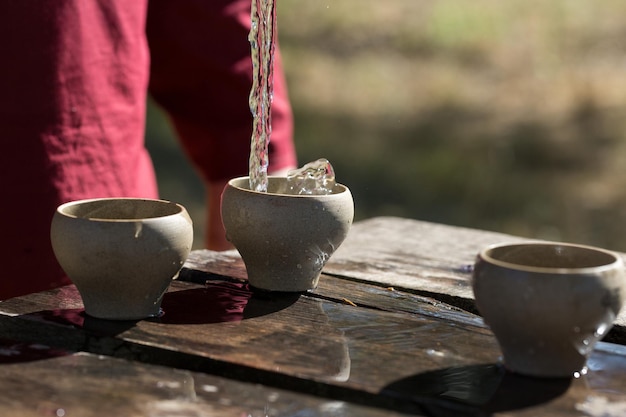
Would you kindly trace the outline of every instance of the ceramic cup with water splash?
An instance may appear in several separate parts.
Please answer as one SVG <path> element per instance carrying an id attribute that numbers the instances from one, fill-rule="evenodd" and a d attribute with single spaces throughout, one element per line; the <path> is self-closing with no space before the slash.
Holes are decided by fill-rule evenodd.
<path id="1" fill-rule="evenodd" d="M 626 293 L 626 281 L 623 262 L 619 255 L 603 249 L 580 245 L 554 242 L 503 243 L 487 247 L 478 254 L 473 273 L 473 289 L 478 310 L 497 338 L 503 354 L 504 364 L 508 370 L 521 374 L 538 377 L 571 377 L 586 371 L 586 362 L 597 341 L 608 333 L 623 304 Z"/>
<path id="2" fill-rule="evenodd" d="M 226 186 L 222 195 L 221 212 L 227 236 L 242 256 L 251 286 L 263 290 L 283 292 L 301 292 L 317 287 L 322 267 L 347 236 L 353 220 L 354 210 L 352 195 L 346 186 L 335 183 L 328 194 L 297 195 L 285 193 L 287 187 L 287 177 L 268 177 L 267 192 L 251 190 L 249 176 L 232 179 Z"/>
<path id="3" fill-rule="evenodd" d="M 191 249 L 193 238 L 192 222 L 185 207 L 170 201 L 130 198 L 101 198 L 68 202 L 59 206 L 54 214 L 51 226 L 51 241 L 54 252 L 61 266 L 80 293 L 87 314 L 100 319 L 133 320 L 155 316 L 159 314 L 162 297 L 174 277 L 178 274 Z"/>

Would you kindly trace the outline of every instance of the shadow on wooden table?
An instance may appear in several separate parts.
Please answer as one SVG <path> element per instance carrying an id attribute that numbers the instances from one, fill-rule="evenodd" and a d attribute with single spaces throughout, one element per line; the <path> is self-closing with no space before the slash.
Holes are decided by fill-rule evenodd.
<path id="1" fill-rule="evenodd" d="M 416 403 L 441 405 L 448 403 L 451 409 L 455 409 L 459 412 L 466 411 L 467 415 L 489 415 L 493 413 L 516 410 L 546 403 L 564 394 L 569 388 L 571 384 L 571 378 L 542 379 L 526 377 L 508 372 L 501 365 L 493 364 L 481 364 L 477 365 L 453 367 L 422 373 L 395 381 L 384 388 L 383 392 L 392 396 L 410 396 Z"/>
<path id="2" fill-rule="evenodd" d="M 300 297 L 299 293 L 288 294 L 284 293 L 272 294 L 255 291 L 250 288 L 247 283 L 241 283 L 218 281 L 206 282 L 205 287 L 169 292 L 164 295 L 162 303 L 163 314 L 159 317 L 150 320 L 166 324 L 206 324 L 211 323 L 234 322 L 275 313 L 288 307 L 295 303 Z"/>

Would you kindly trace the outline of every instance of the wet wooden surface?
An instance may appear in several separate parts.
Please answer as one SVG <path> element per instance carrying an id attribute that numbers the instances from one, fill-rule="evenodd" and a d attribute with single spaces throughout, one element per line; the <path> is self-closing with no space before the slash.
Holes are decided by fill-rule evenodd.
<path id="1" fill-rule="evenodd" d="M 368 417 L 400 416 L 394 412 L 301 394 L 201 373 L 152 365 L 83 352 L 75 353 L 52 349 L 46 346 L 29 344 L 0 339 L 0 368 L 1 372 L 0 389 L 2 396 L 0 403 L 0 415 L 13 417 L 78 416 L 170 417 L 174 416 L 189 417 L 232 416 L 258 417 L 275 416 L 357 415 Z"/>
<path id="2" fill-rule="evenodd" d="M 504 234 L 393 217 L 377 217 L 354 224 L 347 239 L 326 264 L 323 272 L 337 277 L 376 285 L 393 287 L 400 290 L 433 298 L 461 308 L 469 312 L 476 313 L 471 285 L 471 268 L 478 252 L 488 245 L 504 242 L 517 242 L 530 240 Z M 240 258 L 236 251 L 210 254 L 196 251 L 187 262 L 194 268 L 211 272 L 226 271 L 233 276 L 245 277 L 245 271 L 240 268 Z M 606 340 L 626 345 L 626 309 L 623 309 Z M 617 253 L 626 259 L 626 254 Z"/>
<path id="3" fill-rule="evenodd" d="M 10 371 L 11 377 L 0 381 L 5 392 L 19 391 L 32 382 L 36 399 L 67 398 L 67 404 L 91 410 L 112 395 L 120 401 L 111 405 L 143 415 L 169 415 L 160 410 L 147 414 L 140 404 L 151 403 L 175 407 L 189 401 L 190 412 L 172 415 L 264 415 L 349 416 L 385 415 L 484 416 L 626 416 L 626 346 L 600 342 L 589 362 L 589 373 L 577 379 L 539 380 L 505 373 L 499 363 L 500 352 L 494 337 L 479 317 L 471 312 L 471 299 L 461 293 L 468 285 L 468 268 L 479 246 L 511 237 L 385 217 L 356 224 L 350 237 L 329 263 L 317 289 L 303 295 L 273 295 L 251 292 L 245 281 L 245 267 L 235 252 L 195 251 L 163 300 L 163 317 L 131 322 L 114 322 L 94 319 L 84 314 L 79 294 L 73 286 L 0 302 L 0 337 L 25 346 L 52 346 L 49 350 L 66 354 L 22 361 L 0 345 L 0 361 L 8 357 L 8 363 L 0 364 L 0 375 Z M 195 386 L 180 403 L 175 395 L 158 384 L 167 371 L 193 379 Z M 14 398 L 11 415 L 32 415 L 25 394 Z M 412 235 L 407 240 L 421 242 L 412 246 L 400 244 L 401 230 Z M 439 279 L 439 287 L 424 290 L 423 284 Z M 99 386 L 92 378 L 103 378 L 103 392 L 87 386 Z M 75 369 L 63 370 L 65 361 L 76 361 Z M 452 244 L 442 250 L 444 231 Z M 220 393 L 202 391 L 202 386 L 211 386 Z M 385 230 L 394 229 L 395 238 L 385 235 Z M 459 286 L 458 292 L 436 292 Z M 246 392 L 255 392 L 245 404 Z M 381 245 L 376 257 L 374 243 Z M 71 398 L 73 389 L 82 394 Z M 44 404 L 61 408 L 60 403 Z M 116 415 L 135 415 L 128 411 Z"/>

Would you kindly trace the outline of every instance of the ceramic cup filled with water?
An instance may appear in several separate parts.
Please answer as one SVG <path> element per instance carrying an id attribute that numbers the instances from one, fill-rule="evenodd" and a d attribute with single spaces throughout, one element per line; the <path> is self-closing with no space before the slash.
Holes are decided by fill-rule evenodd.
<path id="1" fill-rule="evenodd" d="M 473 290 L 478 309 L 500 344 L 504 359 L 504 366 L 512 372 L 538 377 L 569 377 L 584 374 L 587 360 L 597 342 L 608 333 L 623 304 L 626 293 L 626 281 L 622 259 L 616 254 L 603 249 L 580 245 L 554 242 L 531 242 L 494 245 L 486 248 L 477 257 L 473 274 Z"/>
<path id="2" fill-rule="evenodd" d="M 324 265 L 346 237 L 351 226 L 354 213 L 353 199 L 349 189 L 344 185 L 335 182 L 334 172 L 329 162 L 323 159 L 308 164 L 297 170 L 291 171 L 287 177 L 267 177 L 267 191 L 255 191 L 248 176 L 234 179 L 229 182 L 222 195 L 222 216 L 227 237 L 239 252 L 245 264 L 250 285 L 261 290 L 288 292 L 302 292 L 316 287 Z"/>

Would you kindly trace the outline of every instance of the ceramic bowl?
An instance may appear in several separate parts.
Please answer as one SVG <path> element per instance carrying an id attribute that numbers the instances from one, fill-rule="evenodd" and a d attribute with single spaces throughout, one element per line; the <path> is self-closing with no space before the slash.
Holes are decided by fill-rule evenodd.
<path id="1" fill-rule="evenodd" d="M 59 263 L 70 279 L 76 286 L 82 298 L 86 313 L 91 316 L 104 319 L 133 320 L 159 315 L 162 296 L 173 278 L 178 274 L 191 249 L 193 237 L 192 222 L 185 208 L 178 204 L 169 201 L 128 198 L 102 198 L 68 202 L 59 206 L 54 214 L 51 226 L 51 240 L 53 249 Z"/>
<path id="2" fill-rule="evenodd" d="M 541 377 L 571 377 L 584 372 L 587 358 L 596 344 L 610 329 L 622 306 L 626 288 L 623 261 L 617 254 L 598 248 L 580 245 L 554 242 L 505 243 L 487 247 L 477 257 L 473 274 L 473 290 L 478 310 L 495 335 L 502 350 L 505 367 L 511 371 L 526 375 Z"/>
<path id="3" fill-rule="evenodd" d="M 320 274 L 325 264 L 346 237 L 351 226 L 354 213 L 354 206 L 351 193 L 346 186 L 337 184 L 331 194 L 321 195 L 295 195 L 283 194 L 279 190 L 286 189 L 286 177 L 268 177 L 268 192 L 261 192 L 250 190 L 248 177 L 240 177 L 230 181 L 224 189 L 221 206 L 223 221 L 227 237 L 240 253 L 245 264 L 250 285 L 255 288 L 271 291 L 292 292 L 301 292 L 315 288 L 318 284 Z"/>

